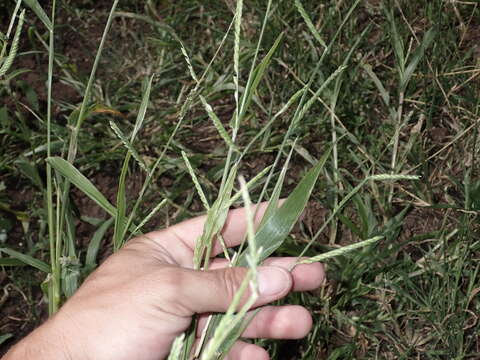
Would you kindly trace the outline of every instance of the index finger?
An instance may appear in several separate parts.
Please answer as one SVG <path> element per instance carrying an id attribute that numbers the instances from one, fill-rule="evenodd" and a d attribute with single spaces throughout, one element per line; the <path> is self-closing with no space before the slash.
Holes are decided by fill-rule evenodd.
<path id="1" fill-rule="evenodd" d="M 164 246 L 178 261 L 191 263 L 192 259 L 192 253 L 195 248 L 195 244 L 202 234 L 207 216 L 203 215 L 182 222 L 160 231 L 155 231 L 148 234 L 148 237 Z M 247 221 L 245 208 L 240 208 L 229 211 L 226 221 L 221 233 L 227 247 L 233 247 L 241 244 L 245 237 L 247 225 Z M 252 213 L 255 213 L 254 224 L 258 226 L 268 206 L 268 202 L 264 202 L 252 206 Z M 223 249 L 218 239 L 215 239 L 212 251 L 212 256 L 218 255 Z"/>

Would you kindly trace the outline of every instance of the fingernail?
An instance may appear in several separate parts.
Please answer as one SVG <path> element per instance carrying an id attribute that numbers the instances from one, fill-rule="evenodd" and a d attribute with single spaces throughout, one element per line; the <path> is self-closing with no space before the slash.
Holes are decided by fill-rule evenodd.
<path id="1" fill-rule="evenodd" d="M 270 266 L 271 267 L 263 267 L 259 268 L 258 279 L 258 286 L 260 295 L 267 296 L 272 296 L 286 292 L 291 286 L 291 278 L 288 272 L 282 268 Z"/>

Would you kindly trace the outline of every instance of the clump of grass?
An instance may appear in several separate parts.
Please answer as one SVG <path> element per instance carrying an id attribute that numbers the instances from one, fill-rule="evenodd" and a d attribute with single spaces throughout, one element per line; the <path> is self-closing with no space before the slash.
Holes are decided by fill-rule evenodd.
<path id="1" fill-rule="evenodd" d="M 224 249 L 224 255 L 233 265 L 251 268 L 243 288 L 255 288 L 255 269 L 266 256 L 277 253 L 308 257 L 299 263 L 328 260 L 331 282 L 316 294 L 293 294 L 288 301 L 308 306 L 315 314 L 314 328 L 296 358 L 310 359 L 322 356 L 332 358 L 475 357 L 474 320 L 478 267 L 473 261 L 479 250 L 474 219 L 478 201 L 475 165 L 458 181 L 458 159 L 464 158 L 466 148 L 475 151 L 478 105 L 478 89 L 471 85 L 476 69 L 455 39 L 455 26 L 448 17 L 448 9 L 455 8 L 455 18 L 461 17 L 463 39 L 478 8 L 471 5 L 430 3 L 423 9 L 413 2 L 385 2 L 380 6 L 355 0 L 326 4 L 297 1 L 286 4 L 268 3 L 250 10 L 248 2 L 236 1 L 233 19 L 225 24 L 225 32 L 210 34 L 205 43 L 195 25 L 187 30 L 198 37 L 192 46 L 181 31 L 181 20 L 176 30 L 158 21 L 158 17 L 117 11 L 118 18 L 146 22 L 155 28 L 162 61 L 177 61 L 164 66 L 175 71 L 173 92 L 180 109 L 164 111 L 170 119 L 177 119 L 170 128 L 162 118 L 162 132 L 148 138 L 159 149 L 153 162 L 144 156 L 145 143 L 139 135 L 149 122 L 168 71 L 160 67 L 160 77 L 143 70 L 143 85 L 136 95 L 138 115 L 131 126 L 112 121 L 110 127 L 122 160 L 115 205 L 94 185 L 75 153 L 82 140 L 82 126 L 68 139 L 62 134 L 63 152 L 58 150 L 58 133 L 67 134 L 52 115 L 52 80 L 59 58 L 50 55 L 47 145 L 47 189 L 49 236 L 49 262 L 5 247 L 0 250 L 7 258 L 0 258 L 0 265 L 25 263 L 46 273 L 51 314 L 75 290 L 83 274 L 95 268 L 102 238 L 113 225 L 113 248 L 117 250 L 160 212 L 175 206 L 181 218 L 190 213 L 185 209 L 198 198 L 209 218 L 195 253 L 195 268 L 207 270 L 212 244 L 221 230 L 228 208 L 242 202 L 248 211 L 252 199 L 271 201 L 258 230 L 252 229 L 250 213 L 246 242 L 235 252 Z M 200 358 L 222 358 L 250 320 L 235 302 L 227 314 L 212 316 L 199 347 L 192 349 L 192 332 L 176 340 L 170 358 L 177 359 L 193 352 Z M 74 242 L 75 209 L 69 198 L 70 183 L 84 192 L 109 215 L 95 222 L 98 228 L 86 250 Z M 198 154 L 181 140 L 198 121 L 198 113 L 218 135 L 218 147 L 226 150 L 227 156 Z M 143 209 L 145 199 L 159 176 L 177 170 L 177 185 L 194 182 L 183 205 L 169 191 L 149 209 Z M 327 206 L 326 220 L 314 230 L 301 227 L 301 235 L 287 236 L 311 197 Z M 96 71 L 91 72 L 82 105 L 69 115 L 74 129 L 88 117 L 93 106 Z M 425 214 L 420 223 L 430 223 L 426 206 L 443 209 L 441 225 L 424 231 L 414 228 L 410 236 L 401 235 L 411 224 L 411 212 Z M 275 159 L 247 182 L 241 180 L 242 165 L 266 149 Z M 130 169 L 138 167 L 146 178 L 136 200 L 129 205 L 126 194 Z M 54 55 L 55 7 L 50 17 L 35 2 L 29 1 L 51 38 L 45 47 Z M 438 147 L 430 141 L 430 130 L 442 121 L 459 130 Z M 193 1 L 185 5 L 172 2 L 167 19 L 197 10 Z M 295 178 L 295 189 L 287 169 L 302 167 L 296 154 L 309 161 L 311 169 Z M 218 98 L 227 93 L 231 100 L 231 118 L 219 112 Z M 198 163 L 207 158 L 221 164 L 206 174 Z M 2 55 L 11 55 L 15 26 L 9 26 L 9 47 L 3 47 Z M 408 23 L 419 19 L 421 13 L 427 24 L 440 24 L 442 38 L 429 25 Z M 260 13 L 261 32 L 252 40 L 251 26 Z M 185 77 L 178 81 L 179 59 L 185 59 Z M 269 343 L 273 358 L 281 349 L 281 343 Z M 369 25 L 360 20 L 368 12 L 376 21 Z M 422 173 L 422 181 L 414 181 L 404 174 Z M 290 195 L 282 207 L 277 203 L 288 188 Z M 330 248 L 324 247 L 319 241 L 327 231 Z M 210 16 L 208 5 L 197 16 Z M 225 49 L 233 45 L 233 62 Z M 16 3 L 15 14 L 21 14 L 20 1 Z M 409 29 L 408 37 L 402 30 L 402 21 Z M 93 70 L 100 65 L 100 50 Z M 100 48 L 106 46 L 106 30 Z M 422 36 L 417 35 L 418 29 L 426 28 Z M 440 111 L 448 120 L 439 120 Z M 386 192 L 378 182 L 386 183 Z"/>

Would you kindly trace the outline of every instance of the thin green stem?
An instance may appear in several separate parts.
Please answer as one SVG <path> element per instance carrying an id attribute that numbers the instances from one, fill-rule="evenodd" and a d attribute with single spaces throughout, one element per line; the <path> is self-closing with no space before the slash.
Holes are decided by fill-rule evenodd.
<path id="1" fill-rule="evenodd" d="M 57 268 L 59 264 L 57 250 L 57 243 L 55 227 L 55 222 L 53 214 L 53 187 L 52 170 L 51 165 L 47 162 L 46 168 L 47 186 L 47 192 L 46 196 L 47 206 L 47 211 L 49 238 L 51 273 L 49 297 L 49 314 L 51 315 L 58 311 L 60 295 L 60 280 L 57 275 L 59 272 Z M 55 20 L 56 0 L 53 0 L 52 5 L 52 28 L 49 33 L 49 52 L 48 69 L 47 92 L 47 157 L 51 157 L 51 134 L 52 112 L 52 86 L 53 80 L 54 48 L 54 30 Z"/>

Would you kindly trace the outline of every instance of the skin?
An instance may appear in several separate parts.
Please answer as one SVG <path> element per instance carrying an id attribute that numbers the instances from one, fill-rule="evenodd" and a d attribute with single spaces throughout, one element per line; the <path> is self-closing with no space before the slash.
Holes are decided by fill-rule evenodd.
<path id="1" fill-rule="evenodd" d="M 108 258 L 83 284 L 58 313 L 11 349 L 2 360 L 36 359 L 101 360 L 113 359 L 120 360 L 159 360 L 167 357 L 173 340 L 190 327 L 193 314 L 201 314 L 200 325 L 204 324 L 208 313 L 225 312 L 247 272 L 246 268 L 228 268 L 225 260 L 219 259 L 213 260 L 210 271 L 194 271 L 192 261 L 195 240 L 201 235 L 206 217 L 202 216 L 181 223 L 160 231 L 153 232 L 131 240 L 124 248 Z M 291 291 L 303 291 L 312 290 L 320 286 L 324 279 L 324 270 L 321 264 L 300 265 L 289 271 L 296 258 L 268 258 L 259 269 L 259 283 L 260 295 L 254 307 L 262 306 L 284 297 Z M 312 320 L 308 311 L 302 306 L 264 306 L 243 334 L 244 338 L 296 339 L 304 337 L 311 330 Z M 231 210 L 222 234 L 227 246 L 236 246 L 244 239 L 246 225 L 244 209 Z M 262 348 L 239 340 L 233 347 L 227 358 L 231 360 L 269 359 L 267 352 Z M 256 224 L 260 220 L 266 207 L 263 202 L 257 212 Z M 213 256 L 222 252 L 220 244 L 214 244 Z"/>

